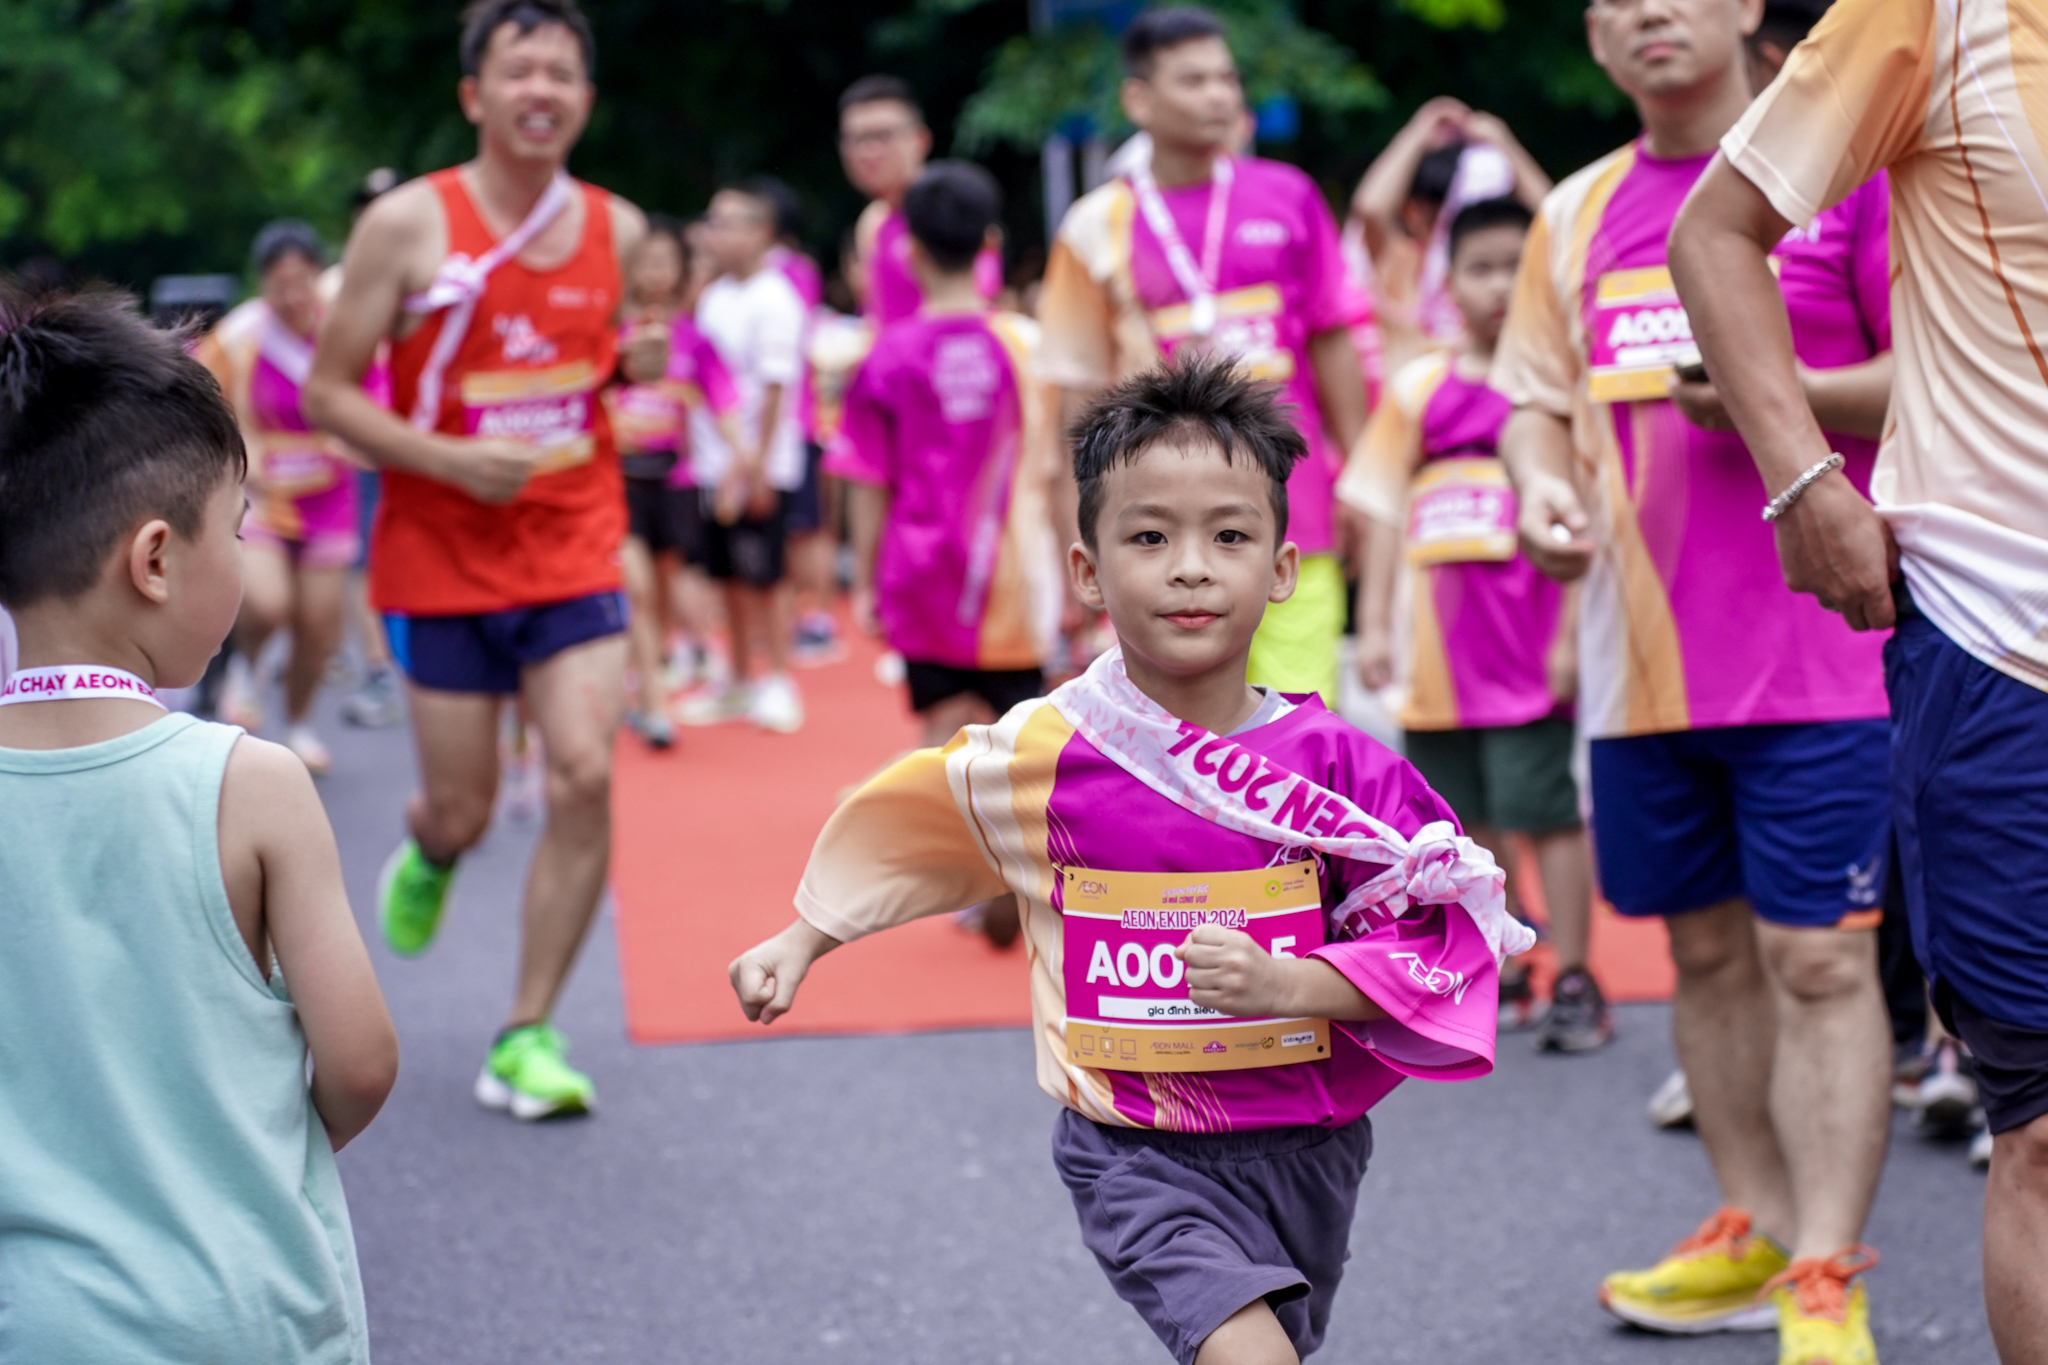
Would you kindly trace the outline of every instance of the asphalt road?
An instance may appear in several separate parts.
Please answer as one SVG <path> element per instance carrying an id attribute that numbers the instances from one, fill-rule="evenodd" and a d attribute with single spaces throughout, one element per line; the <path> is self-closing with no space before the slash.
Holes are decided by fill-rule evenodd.
<path id="1" fill-rule="evenodd" d="M 637 1048 L 626 1041 L 610 918 L 594 934 L 557 1017 L 599 1086 L 600 1112 L 588 1120 L 526 1126 L 476 1107 L 469 1086 L 510 996 L 518 888 L 534 830 L 505 820 L 462 868 L 440 943 L 416 962 L 389 957 L 371 933 L 374 875 L 396 838 L 413 767 L 405 731 L 361 732 L 330 724 L 337 768 L 323 784 L 358 909 L 404 1042 L 404 1072 L 384 1116 L 342 1155 L 380 1365 L 578 1361 L 1090 1364 L 1168 1359 L 1085 1253 L 1048 1153 L 1055 1106 L 1037 1090 L 1023 1030 Z M 1376 1144 L 1333 1327 L 1317 1362 L 1711 1365 L 1774 1360 L 1771 1336 L 1668 1340 L 1617 1327 L 1596 1306 L 1592 1289 L 1607 1269 L 1648 1262 L 1713 1208 L 1712 1187 L 1696 1140 L 1649 1127 L 1642 1102 L 1672 1064 L 1665 1010 L 1624 1008 L 1615 1045 L 1589 1058 L 1540 1057 L 1508 1037 L 1492 1078 L 1458 1086 L 1407 1083 L 1375 1111 Z M 1982 1184 L 1959 1148 L 1921 1141 L 1901 1118 L 1868 1238 L 1885 1256 L 1871 1280 L 1874 1324 L 1885 1365 L 1969 1365 L 1994 1359 L 1983 1317 L 1979 1260 Z"/>

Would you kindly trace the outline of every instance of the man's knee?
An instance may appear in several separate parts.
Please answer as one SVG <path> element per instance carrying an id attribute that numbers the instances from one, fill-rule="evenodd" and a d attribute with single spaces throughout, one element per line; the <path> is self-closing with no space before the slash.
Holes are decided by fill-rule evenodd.
<path id="1" fill-rule="evenodd" d="M 612 775 L 612 751 L 609 745 L 590 743 L 546 750 L 546 786 L 550 808 L 558 810 L 570 809 L 593 810 L 604 808 L 608 804 Z"/>
<path id="2" fill-rule="evenodd" d="M 2006 1177 L 2017 1182 L 2039 1197 L 2048 1198 L 2048 1115 L 2043 1115 L 2017 1128 L 1998 1134 L 1994 1140 L 1994 1159 L 2005 1168 Z"/>
<path id="3" fill-rule="evenodd" d="M 463 853 L 479 842 L 489 827 L 494 805 L 494 792 L 466 785 L 429 785 L 415 800 L 415 824 L 438 845 L 445 845 L 448 853 Z"/>
<path id="4" fill-rule="evenodd" d="M 1807 929 L 1768 927 L 1763 934 L 1764 955 L 1782 990 L 1797 1002 L 1817 1004 L 1854 995 L 1877 986 L 1874 932 L 1865 930 Z"/>
<path id="5" fill-rule="evenodd" d="M 1667 921 L 1672 958 L 1682 978 L 1704 980 L 1731 974 L 1744 974 L 1753 969 L 1756 959 L 1755 930 L 1749 910 L 1742 902 L 1732 902 L 1670 917 Z"/>

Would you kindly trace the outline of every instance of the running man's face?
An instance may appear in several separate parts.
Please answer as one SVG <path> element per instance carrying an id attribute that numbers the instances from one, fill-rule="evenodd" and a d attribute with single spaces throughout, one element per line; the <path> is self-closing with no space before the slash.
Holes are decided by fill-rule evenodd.
<path id="1" fill-rule="evenodd" d="M 1156 53 L 1149 78 L 1126 78 L 1122 88 L 1122 105 L 1134 124 L 1160 142 L 1175 147 L 1200 147 L 1229 152 L 1241 137 L 1246 109 L 1239 75 L 1229 48 L 1220 38 L 1206 37 L 1184 42 Z"/>
<path id="2" fill-rule="evenodd" d="M 1763 0 L 1594 0 L 1585 14 L 1592 56 L 1622 91 L 1635 98 L 1676 95 L 1723 77 L 1730 68 L 1743 60 L 1743 40 L 1761 21 Z"/>
<path id="3" fill-rule="evenodd" d="M 868 198 L 895 201 L 920 175 L 931 148 L 931 134 L 915 110 L 898 100 L 876 100 L 849 106 L 840 118 L 840 149 L 843 166 L 850 182 Z"/>
<path id="4" fill-rule="evenodd" d="M 263 272 L 260 284 L 261 296 L 271 311 L 289 330 L 302 337 L 313 337 L 317 325 L 319 267 L 297 251 L 291 249 L 279 257 Z"/>
<path id="5" fill-rule="evenodd" d="M 1070 551 L 1070 573 L 1082 602 L 1106 609 L 1127 656 L 1158 674 L 1189 678 L 1232 666 L 1241 668 L 1267 604 L 1293 595 L 1298 557 L 1293 543 L 1279 544 L 1268 478 L 1246 452 L 1227 461 L 1215 442 L 1200 438 L 1188 447 L 1159 442 L 1104 476 L 1102 505 L 1095 527 L 1095 549 L 1079 544 Z"/>
<path id="6" fill-rule="evenodd" d="M 594 95 L 578 40 L 569 28 L 558 23 L 543 23 L 522 35 L 512 22 L 501 25 L 488 41 L 477 76 L 463 79 L 459 92 L 465 115 L 479 129 L 484 141 L 516 158 L 562 165 L 586 125 Z"/>
<path id="7" fill-rule="evenodd" d="M 1525 229 L 1510 223 L 1470 231 L 1460 238 L 1450 262 L 1447 291 L 1462 314 L 1469 335 L 1489 351 L 1497 341 L 1503 328 L 1527 233 Z"/>

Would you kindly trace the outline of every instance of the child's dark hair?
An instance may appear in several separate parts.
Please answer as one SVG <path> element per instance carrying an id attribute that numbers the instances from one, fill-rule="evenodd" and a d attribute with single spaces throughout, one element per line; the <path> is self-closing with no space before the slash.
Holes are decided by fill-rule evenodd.
<path id="1" fill-rule="evenodd" d="M 1448 227 L 1448 247 L 1450 255 L 1454 258 L 1463 239 L 1471 234 L 1491 228 L 1510 227 L 1526 232 L 1533 222 L 1533 215 L 1522 202 L 1510 195 L 1471 203 L 1460 209 Z"/>
<path id="2" fill-rule="evenodd" d="M 462 33 L 459 46 L 460 68 L 464 77 L 477 78 L 492 36 L 504 25 L 511 22 L 521 38 L 546 24 L 559 24 L 569 29 L 579 44 L 586 79 L 596 78 L 596 52 L 594 36 L 587 18 L 575 0 L 474 0 L 462 12 Z"/>
<path id="3" fill-rule="evenodd" d="M 1145 450 L 1162 443 L 1182 448 L 1213 442 L 1232 464 L 1241 456 L 1257 464 L 1268 477 L 1269 496 L 1276 523 L 1276 545 L 1284 540 L 1289 518 L 1287 482 L 1295 465 L 1307 455 L 1306 442 L 1277 398 L 1278 386 L 1253 380 L 1235 360 L 1205 352 L 1170 361 L 1111 387 L 1089 407 L 1070 432 L 1079 497 L 1078 528 L 1089 549 L 1095 549 L 1097 524 L 1103 509 L 1103 480 L 1112 469 L 1135 462 Z"/>
<path id="4" fill-rule="evenodd" d="M 789 239 L 797 235 L 802 215 L 801 201 L 795 189 L 787 182 L 773 175 L 759 174 L 747 178 L 740 187 L 742 191 L 759 200 L 767 206 L 777 241 Z"/>
<path id="5" fill-rule="evenodd" d="M 252 257 L 259 277 L 267 272 L 279 261 L 289 255 L 298 255 L 317 270 L 327 265 L 326 248 L 318 233 L 310 224 L 298 219 L 278 219 L 267 224 L 258 231 L 252 246 Z"/>
<path id="6" fill-rule="evenodd" d="M 228 481 L 246 473 L 246 454 L 237 422 L 211 373 L 185 352 L 180 334 L 155 329 L 142 319 L 132 298 L 109 290 L 53 295 L 31 301 L 12 285 L 0 285 L 0 603 L 19 608 L 51 597 L 72 598 L 92 588 L 119 539 L 150 517 L 163 517 L 182 537 L 198 536 L 208 500 Z"/>
<path id="7" fill-rule="evenodd" d="M 954 273 L 971 268 L 981 249 L 989 228 L 997 222 L 1001 211 L 1001 192 L 993 176 L 979 165 L 959 160 L 941 160 L 930 163 L 905 194 L 902 209 L 908 230 L 941 269 Z"/>
<path id="8" fill-rule="evenodd" d="M 1126 28 L 1120 40 L 1120 55 L 1127 76 L 1143 81 L 1151 78 L 1159 53 L 1198 39 L 1225 37 L 1224 24 L 1213 12 L 1196 6 L 1180 5 L 1142 10 Z"/>
<path id="9" fill-rule="evenodd" d="M 911 88 L 905 81 L 892 75 L 874 74 L 856 79 L 839 97 L 837 108 L 842 115 L 850 108 L 867 103 L 894 102 L 906 106 L 921 124 L 924 116 L 919 102 Z"/>
<path id="10" fill-rule="evenodd" d="M 1447 200 L 1465 144 L 1460 141 L 1433 148 L 1417 162 L 1408 190 L 1408 198 L 1421 203 L 1440 206 Z"/>

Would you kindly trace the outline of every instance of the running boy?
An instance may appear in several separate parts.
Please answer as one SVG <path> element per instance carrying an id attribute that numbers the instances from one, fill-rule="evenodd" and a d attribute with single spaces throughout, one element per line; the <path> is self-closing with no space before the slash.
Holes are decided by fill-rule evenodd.
<path id="1" fill-rule="evenodd" d="M 1041 1086 L 1063 1105 L 1053 1145 L 1089 1245 L 1113 1283 L 1184 1365 L 1295 1360 L 1321 1343 L 1346 1254 L 1357 1191 L 1371 1147 L 1367 1111 L 1406 1075 L 1463 1080 L 1491 1069 L 1498 960 L 1532 938 L 1505 914 L 1501 874 L 1410 766 L 1306 696 L 1288 697 L 1246 683 L 1248 652 L 1266 607 L 1294 590 L 1299 553 L 1287 536 L 1287 478 L 1307 446 L 1272 396 L 1229 361 L 1196 356 L 1118 384 L 1085 417 L 1074 447 L 1082 539 L 1068 551 L 1075 593 L 1110 616 L 1122 644 L 1052 695 L 899 761 L 858 791 L 826 824 L 797 895 L 798 920 L 731 964 L 732 981 L 747 1016 L 768 1022 L 787 1012 L 811 963 L 842 941 L 1009 892 L 1025 911 Z"/>
<path id="2" fill-rule="evenodd" d="M 1403 538 L 1413 572 L 1407 698 L 1402 714 L 1407 756 L 1499 862 L 1506 832 L 1528 834 L 1540 869 L 1559 972 L 1538 1041 L 1544 1049 L 1578 1053 L 1602 1046 L 1612 1034 L 1604 997 L 1586 968 L 1592 859 L 1571 770 L 1576 655 L 1563 588 L 1534 569 L 1517 544 L 1514 496 L 1496 449 L 1512 405 L 1486 384 L 1532 215 L 1516 198 L 1497 198 L 1466 206 L 1450 221 L 1448 291 L 1463 318 L 1460 346 L 1418 358 L 1398 372 L 1339 485 L 1339 495 L 1372 520 L 1359 594 L 1358 670 L 1365 686 L 1383 688 L 1394 678 L 1393 620 Z M 1525 973 L 1503 981 L 1503 996 L 1526 1015 L 1530 996 Z"/>
<path id="3" fill-rule="evenodd" d="M 360 1274 L 333 1154 L 371 1122 L 396 1078 L 397 1041 L 345 894 L 336 846 L 306 766 L 287 749 L 161 707 L 155 689 L 193 685 L 233 624 L 241 596 L 244 448 L 236 420 L 207 371 L 114 295 L 85 295 L 28 305 L 0 296 L 0 597 L 19 625 L 22 668 L 0 692 L 0 985 L 0 1354 L 19 1361 L 208 1360 L 367 1363 L 369 1356 Z"/>

